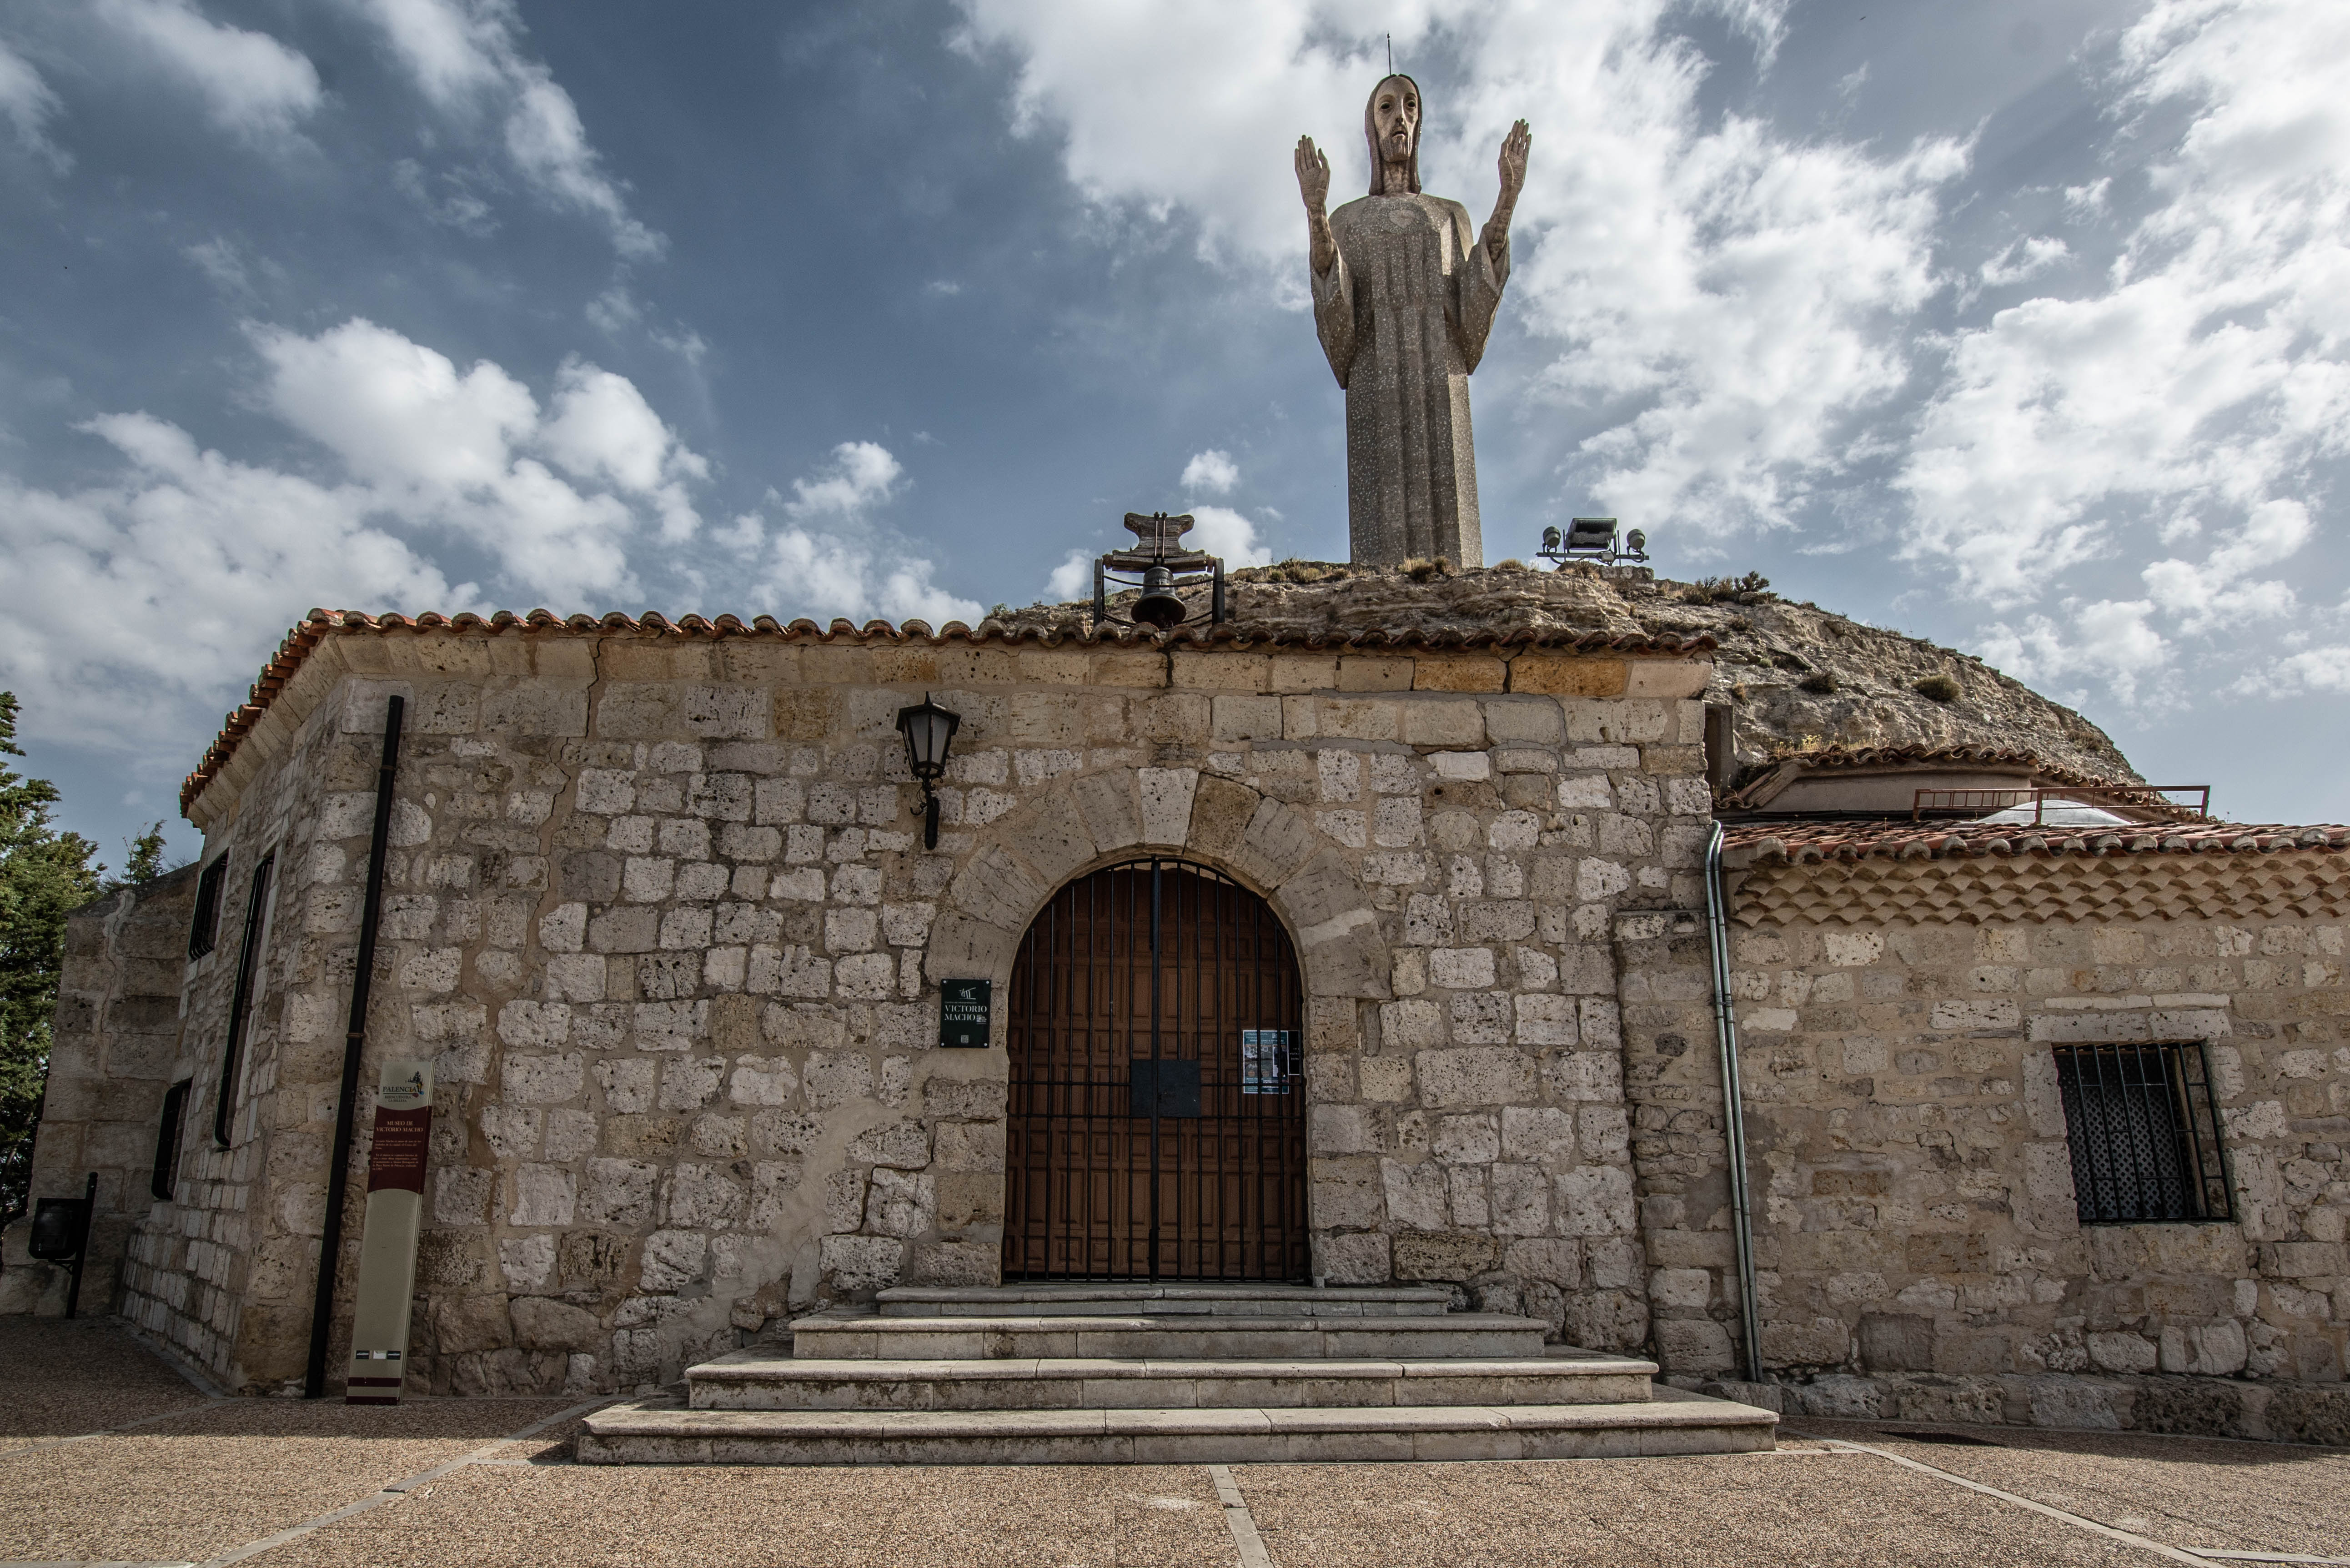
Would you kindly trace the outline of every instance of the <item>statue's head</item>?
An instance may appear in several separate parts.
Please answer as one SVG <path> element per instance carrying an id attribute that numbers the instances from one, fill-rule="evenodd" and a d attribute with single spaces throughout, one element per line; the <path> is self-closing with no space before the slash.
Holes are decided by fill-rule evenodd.
<path id="1" fill-rule="evenodd" d="M 1388 194 L 1383 168 L 1391 162 L 1403 164 L 1408 192 L 1417 194 L 1420 189 L 1417 158 L 1422 104 L 1417 84 L 1410 77 L 1399 74 L 1384 78 L 1374 88 L 1365 110 L 1365 130 L 1370 156 L 1370 195 Z"/>

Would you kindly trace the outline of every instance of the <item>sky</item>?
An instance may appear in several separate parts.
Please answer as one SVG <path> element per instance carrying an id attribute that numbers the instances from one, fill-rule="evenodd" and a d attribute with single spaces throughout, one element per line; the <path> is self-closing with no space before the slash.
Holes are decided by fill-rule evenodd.
<path id="1" fill-rule="evenodd" d="M 1488 556 L 1531 556 L 1543 526 L 1596 513 L 1646 530 L 1659 570 L 1679 578 L 1760 569 L 1785 595 L 1971 651 L 2090 715 L 2155 783 L 2207 783 L 2235 821 L 2343 821 L 2350 733 L 2350 6 L 2334 0 L 914 0 L 858 6 L 517 0 L 15 0 L 0 16 L 0 682 L 23 701 L 24 767 L 66 791 L 60 817 L 120 859 L 124 839 L 155 819 L 191 854 L 175 790 L 283 634 L 309 607 L 977 618 L 992 605 L 1072 596 L 1128 510 L 1189 509 L 1228 563 L 1346 556 L 1343 405 L 1312 329 L 1292 145 L 1311 133 L 1332 159 L 1334 202 L 1367 188 L 1361 105 L 1393 54 L 1424 88 L 1424 187 L 1488 212 L 1501 137 L 1522 116 L 1534 133 L 1507 296 L 1471 390 Z"/>

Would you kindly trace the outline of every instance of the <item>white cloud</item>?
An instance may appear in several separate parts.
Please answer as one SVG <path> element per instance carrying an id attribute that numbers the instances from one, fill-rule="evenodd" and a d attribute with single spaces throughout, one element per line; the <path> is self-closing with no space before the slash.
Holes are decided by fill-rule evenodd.
<path id="1" fill-rule="evenodd" d="M 1220 494 L 1229 493 L 1239 483 L 1239 470 L 1227 452 L 1218 449 L 1210 449 L 1197 453 L 1191 457 L 1181 474 L 1180 483 L 1186 490 Z"/>
<path id="2" fill-rule="evenodd" d="M 287 625 L 312 605 L 375 608 L 482 608 L 473 584 L 453 585 L 408 544 L 369 520 L 377 498 L 358 484 L 332 485 L 239 463 L 199 448 L 184 431 L 142 413 L 106 415 L 83 427 L 112 446 L 122 465 L 110 483 L 65 494 L 28 487 L 0 474 L 0 553 L 11 565 L 0 576 L 0 665 L 25 702 L 31 733 L 129 753 L 193 754 L 225 701 L 234 701 Z M 92 636 L 94 615 L 117 632 Z"/>
<path id="3" fill-rule="evenodd" d="M 621 491 L 651 500 L 660 512 L 663 541 L 678 544 L 692 536 L 701 522 L 684 489 L 684 481 L 708 478 L 707 461 L 684 447 L 629 379 L 574 359 L 559 368 L 554 417 L 542 427 L 539 438 L 558 464 L 579 479 L 606 479 Z"/>
<path id="4" fill-rule="evenodd" d="M 1850 427 L 1888 404 L 1911 374 L 1899 327 L 1938 289 L 1929 257 L 1940 187 L 1965 167 L 1960 143 L 1935 140 L 1887 153 L 1826 137 L 1783 138 L 1755 119 L 1700 112 L 1703 57 L 1672 30 L 1688 8 L 1662 0 L 1600 0 L 1573 6 L 1410 0 L 1375 17 L 1329 0 L 1205 0 L 1180 5 L 1070 5 L 1059 0 L 962 0 L 967 49 L 1004 51 L 1015 60 L 1014 127 L 1061 132 L 1066 174 L 1090 200 L 1148 223 L 1180 212 L 1197 221 L 1204 246 L 1291 305 L 1304 304 L 1305 223 L 1285 149 L 1309 130 L 1333 161 L 1333 204 L 1363 192 L 1369 175 L 1359 128 L 1363 99 L 1382 67 L 1381 33 L 1392 27 L 1400 61 L 1439 52 L 1459 62 L 1463 88 L 1429 82 L 1430 125 L 1422 163 L 1427 189 L 1461 199 L 1482 219 L 1495 190 L 1494 151 L 1513 119 L 1533 119 L 1535 146 L 1513 233 L 1516 270 L 1504 316 L 1558 345 L 1535 391 L 1613 421 L 1580 451 L 1552 453 L 1580 490 L 1626 515 L 1712 530 L 1784 520 L 1843 469 L 1857 442 Z M 1708 5 L 1769 55 L 1783 28 L 1783 0 L 1718 0 Z M 1180 135 L 1133 109 L 1132 81 L 1181 80 Z"/>
<path id="5" fill-rule="evenodd" d="M 1017 58 L 1012 109 L 1014 129 L 1024 135 L 1057 130 L 1066 136 L 1062 157 L 1068 178 L 1091 200 L 1159 218 L 1180 207 L 1199 221 L 1211 252 L 1262 263 L 1304 246 L 1304 223 L 1286 150 L 1308 126 L 1357 126 L 1378 35 L 1334 26 L 1323 32 L 1315 6 L 1295 0 L 1196 0 L 1185 5 L 1072 5 L 1058 0 L 959 0 L 967 23 L 959 41 L 969 51 L 1007 50 Z M 1181 82 L 1181 134 L 1170 134 L 1164 116 L 1136 113 L 1135 82 Z M 1393 28 L 1407 51 L 1427 25 L 1426 0 L 1408 0 L 1377 25 Z M 1362 167 L 1359 132 L 1329 136 L 1334 168 Z M 1333 181 L 1335 191 L 1361 182 L 1349 172 Z M 1303 299 L 1302 280 L 1290 292 Z"/>
<path id="6" fill-rule="evenodd" d="M 2068 569 L 2101 554 L 2126 554 L 2138 529 L 2178 533 L 2182 514 L 2244 521 L 2235 546 L 2214 564 L 2233 581 L 2301 536 L 2277 503 L 2303 504 L 2312 462 L 2350 452 L 2350 99 L 2341 91 L 2340 61 L 2350 57 L 2350 9 L 2321 0 L 2157 0 L 2123 36 L 2110 89 L 2124 117 L 2116 148 L 2135 163 L 2166 123 L 2151 111 L 2189 111 L 2147 169 L 2158 206 L 2135 227 L 2103 286 L 2078 298 L 2039 297 L 2005 310 L 1952 341 L 1947 378 L 1925 409 L 1899 482 L 1914 509 L 1908 555 L 1953 563 L 1963 588 L 2003 602 L 2022 602 L 2050 591 Z M 2163 563 L 2147 579 L 2158 605 L 2194 632 L 2258 604 L 2284 605 L 2282 589 L 2237 586 L 2232 607 L 2181 564 Z M 2105 181 L 2065 192 L 2076 217 L 2104 213 L 2111 188 Z"/>
<path id="7" fill-rule="evenodd" d="M 2311 691 L 2350 693 L 2350 646 L 2334 645 L 2293 653 L 2278 662 L 2269 679 L 2251 678 L 2240 688 L 2249 694 L 2288 696 Z"/>
<path id="8" fill-rule="evenodd" d="M 984 607 L 937 586 L 931 560 L 911 555 L 903 541 L 874 521 L 870 514 L 897 493 L 904 471 L 893 454 L 875 441 L 850 441 L 836 446 L 825 469 L 794 481 L 792 501 L 769 493 L 789 521 L 771 531 L 761 514 L 744 514 L 719 535 L 722 542 L 742 554 L 761 575 L 747 589 L 752 607 L 786 620 L 803 616 L 824 622 L 839 616 L 860 622 L 877 616 L 893 620 L 921 618 L 935 628 L 953 619 L 974 625 L 984 616 Z"/>
<path id="9" fill-rule="evenodd" d="M 2180 632 L 2194 635 L 2257 619 L 2276 618 L 2292 613 L 2297 598 L 2292 587 L 2279 580 L 2243 581 L 2256 572 L 2279 565 L 2302 549 L 2314 531 L 2307 508 L 2296 500 L 2273 500 L 2254 508 L 2243 526 L 2228 535 L 2199 564 L 2174 557 L 2151 564 L 2141 574 L 2154 602 L 2178 617 Z"/>
<path id="10" fill-rule="evenodd" d="M 260 143 L 293 136 L 296 123 L 318 109 L 323 96 L 317 73 L 307 57 L 268 35 L 210 21 L 188 0 L 97 0 L 94 14 L 193 85 L 205 100 L 213 119 L 224 128 Z"/>
<path id="11" fill-rule="evenodd" d="M 666 545 L 699 525 L 688 492 L 708 471 L 627 379 L 573 358 L 557 369 L 548 414 L 525 383 L 486 359 L 462 372 L 447 357 L 377 324 L 356 318 L 313 337 L 264 326 L 248 329 L 265 371 L 258 403 L 327 451 L 341 474 L 333 482 L 244 464 L 201 448 L 183 429 L 140 412 L 107 414 L 82 426 L 115 449 L 120 471 L 107 483 L 66 494 L 0 479 L 0 660 L 45 735 L 129 751 L 191 745 L 290 621 L 309 607 L 452 611 L 528 603 L 600 611 L 639 588 L 627 553 L 650 514 Z M 484 551 L 503 568 L 494 594 L 449 580 L 421 540 Z M 879 598 L 895 615 L 936 601 L 924 562 L 899 561 L 880 576 Z M 91 639 L 87 631 L 93 607 L 142 633 Z M 738 529 L 729 539 L 756 546 L 762 531 Z"/>
<path id="12" fill-rule="evenodd" d="M 1982 634 L 1983 657 L 2004 672 L 2027 681 L 2090 678 L 2102 680 L 2123 703 L 2172 701 L 2173 691 L 2165 678 L 2172 655 L 2171 644 L 2149 623 L 2155 607 L 2148 601 L 2101 600 L 2087 604 L 2069 598 L 2061 605 L 2064 625 L 2043 615 L 2030 616 L 2020 628 L 1999 622 Z"/>
<path id="13" fill-rule="evenodd" d="M 2010 244 L 1999 255 L 1985 263 L 1978 272 L 1982 284 L 1990 287 L 2005 287 L 2029 280 L 2072 256 L 2068 246 L 2061 238 L 2021 237 Z"/>
<path id="14" fill-rule="evenodd" d="M 250 275 L 237 247 L 226 238 L 216 236 L 212 239 L 185 245 L 182 253 L 224 293 L 239 297 L 249 297 L 253 292 Z"/>
<path id="15" fill-rule="evenodd" d="M 1195 520 L 1195 526 L 1182 540 L 1186 546 L 1222 557 L 1228 569 L 1270 564 L 1272 557 L 1269 546 L 1258 538 L 1257 524 L 1238 512 L 1222 506 L 1201 505 L 1189 508 Z"/>
<path id="16" fill-rule="evenodd" d="M 705 461 L 683 446 L 627 379 L 572 359 L 558 370 L 553 416 L 545 420 L 530 389 L 494 363 L 482 360 L 462 374 L 446 356 L 367 320 L 356 318 L 311 339 L 276 328 L 254 328 L 253 340 L 271 369 L 265 400 L 281 419 L 330 449 L 393 510 L 444 526 L 495 553 L 513 582 L 569 606 L 637 589 L 625 548 L 638 520 L 627 496 L 651 504 L 666 542 L 688 538 L 700 524 L 684 487 L 707 475 Z M 551 472 L 539 453 L 583 483 L 603 482 L 620 494 L 579 489 Z"/>
<path id="17" fill-rule="evenodd" d="M 2068 186 L 2064 191 L 2064 202 L 2067 221 L 2076 223 L 2089 223 L 2101 221 L 2108 215 L 2112 181 L 2111 176 L 2103 176 L 2080 186 Z"/>
<path id="18" fill-rule="evenodd" d="M 440 184 L 448 188 L 444 193 L 437 192 L 419 161 L 404 158 L 394 161 L 393 184 L 418 203 L 432 221 L 479 239 L 495 233 L 498 225 L 490 204 L 472 190 L 468 177 L 462 171 L 445 171 L 438 177 Z"/>
<path id="19" fill-rule="evenodd" d="M 467 491 L 494 485 L 508 474 L 513 445 L 538 424 L 538 405 L 527 388 L 493 362 L 483 360 L 461 375 L 448 357 L 361 317 L 310 338 L 271 327 L 253 330 L 255 346 L 273 370 L 266 392 L 272 410 L 288 423 L 336 452 L 358 477 L 373 483 L 429 493 Z"/>
<path id="20" fill-rule="evenodd" d="M 901 464 L 885 447 L 872 441 L 850 441 L 834 447 L 831 465 L 815 476 L 794 480 L 795 499 L 784 506 L 787 514 L 802 521 L 830 515 L 852 520 L 890 498 L 904 472 Z"/>
<path id="21" fill-rule="evenodd" d="M 1072 549 L 1061 563 L 1052 570 L 1047 582 L 1047 599 L 1053 603 L 1066 603 L 1091 597 L 1093 568 L 1097 556 L 1082 549 Z"/>
<path id="22" fill-rule="evenodd" d="M 629 213 L 623 184 L 610 177 L 587 135 L 575 103 L 544 63 L 523 53 L 523 25 L 512 0 L 360 0 L 384 31 L 426 97 L 445 112 L 461 116 L 485 112 L 498 119 L 504 152 L 515 167 L 546 199 L 601 218 L 619 250 L 630 256 L 658 255 L 667 242 Z"/>
<path id="23" fill-rule="evenodd" d="M 70 166 L 71 159 L 47 136 L 47 122 L 60 111 L 61 102 L 30 62 L 0 40 L 0 116 L 7 119 L 23 150 L 47 162 L 56 172 L 64 173 Z"/>

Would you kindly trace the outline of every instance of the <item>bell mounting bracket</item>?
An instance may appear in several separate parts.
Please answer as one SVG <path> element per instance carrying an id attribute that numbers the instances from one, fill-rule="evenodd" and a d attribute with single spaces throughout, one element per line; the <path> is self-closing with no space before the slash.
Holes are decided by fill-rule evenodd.
<path id="1" fill-rule="evenodd" d="M 1192 515 L 1161 514 L 1126 514 L 1124 525 L 1138 536 L 1135 547 L 1106 553 L 1096 561 L 1092 624 L 1110 623 L 1148 626 L 1163 632 L 1196 618 L 1196 612 L 1179 597 L 1179 589 L 1210 587 L 1209 623 L 1217 625 L 1227 618 L 1224 566 L 1219 557 L 1181 546 L 1181 536 L 1195 525 Z M 1113 615 L 1108 606 L 1112 589 L 1138 588 L 1141 594 L 1127 615 Z"/>

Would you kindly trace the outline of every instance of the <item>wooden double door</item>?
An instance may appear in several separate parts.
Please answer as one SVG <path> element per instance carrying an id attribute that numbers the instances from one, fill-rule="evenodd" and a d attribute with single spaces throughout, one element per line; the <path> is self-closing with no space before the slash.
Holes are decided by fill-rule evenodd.
<path id="1" fill-rule="evenodd" d="M 1155 857 L 1107 867 L 1063 887 L 1030 927 L 1014 962 L 1008 996 L 1010 1089 L 1003 1272 L 1004 1279 L 1297 1281 L 1307 1277 L 1302 985 L 1295 949 L 1271 909 L 1251 890 L 1198 865 Z"/>

